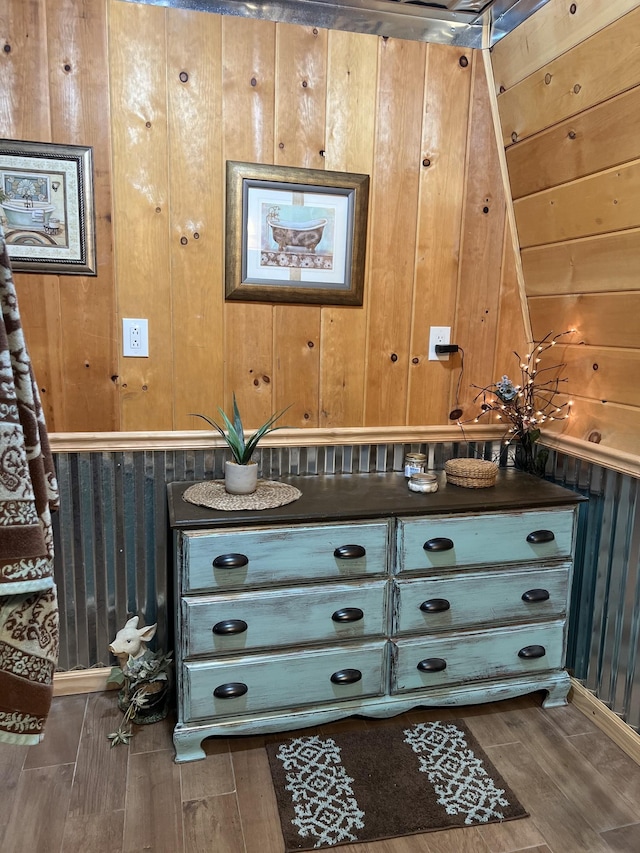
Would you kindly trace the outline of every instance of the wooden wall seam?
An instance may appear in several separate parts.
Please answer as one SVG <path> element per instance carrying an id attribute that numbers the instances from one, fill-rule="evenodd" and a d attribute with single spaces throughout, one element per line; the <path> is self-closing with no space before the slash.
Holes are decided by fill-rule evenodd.
<path id="1" fill-rule="evenodd" d="M 534 337 L 574 327 L 578 332 L 563 352 L 569 381 L 568 390 L 577 397 L 572 417 L 561 426 L 564 433 L 586 442 L 603 442 L 623 455 L 640 451 L 640 403 L 634 378 L 640 368 L 640 341 L 636 321 L 640 295 L 640 254 L 637 237 L 640 226 L 640 143 L 632 119 L 640 102 L 640 62 L 628 60 L 640 37 L 640 3 L 618 2 L 596 10 L 591 4 L 576 4 L 581 13 L 590 8 L 590 24 L 569 21 L 570 13 L 560 0 L 551 0 L 542 11 L 508 35 L 492 53 L 497 80 L 510 78 L 510 84 L 497 98 L 519 241 L 523 276 Z M 508 57 L 527 56 L 527 74 L 518 78 Z M 580 38 L 567 37 L 562 21 L 569 29 L 582 34 Z"/>

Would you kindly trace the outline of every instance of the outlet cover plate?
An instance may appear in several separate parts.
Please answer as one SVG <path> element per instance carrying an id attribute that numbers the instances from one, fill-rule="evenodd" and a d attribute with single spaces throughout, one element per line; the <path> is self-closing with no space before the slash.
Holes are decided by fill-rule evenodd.
<path id="1" fill-rule="evenodd" d="M 148 332 L 148 320 L 140 318 L 123 318 L 122 322 L 123 330 L 123 356 L 128 357 L 149 357 Z"/>
<path id="2" fill-rule="evenodd" d="M 428 355 L 428 360 L 436 360 L 443 361 L 449 359 L 449 353 L 437 354 L 435 350 L 435 345 L 446 345 L 450 343 L 451 333 L 451 327 L 430 327 Z"/>

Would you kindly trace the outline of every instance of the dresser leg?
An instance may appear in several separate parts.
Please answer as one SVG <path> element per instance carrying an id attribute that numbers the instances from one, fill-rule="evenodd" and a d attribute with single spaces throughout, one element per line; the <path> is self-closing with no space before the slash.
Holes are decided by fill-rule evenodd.
<path id="1" fill-rule="evenodd" d="M 542 704 L 542 708 L 550 708 L 562 706 L 567 704 L 567 699 L 571 684 L 569 674 L 563 671 L 555 677 L 552 683 L 544 686 L 547 691 L 547 697 Z"/>
<path id="2" fill-rule="evenodd" d="M 206 734 L 196 731 L 182 731 L 176 730 L 173 735 L 173 739 L 175 750 L 175 763 L 181 763 L 196 760 L 200 760 L 206 758 L 206 754 L 202 748 L 201 744 Z"/>

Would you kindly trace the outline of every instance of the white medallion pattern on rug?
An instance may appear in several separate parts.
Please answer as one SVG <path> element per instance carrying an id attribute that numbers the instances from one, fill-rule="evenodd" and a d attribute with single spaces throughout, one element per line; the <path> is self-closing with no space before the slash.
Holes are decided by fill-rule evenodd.
<path id="1" fill-rule="evenodd" d="M 352 786 L 353 779 L 347 775 L 341 759 L 341 751 L 332 738 L 321 738 L 316 735 L 294 739 L 282 745 L 277 754 L 286 772 L 287 783 L 286 789 L 290 792 L 296 817 L 292 822 L 297 827 L 299 835 L 304 838 L 313 837 L 318 838 L 314 848 L 357 840 L 354 829 L 363 829 L 364 812 L 359 808 Z"/>
<path id="2" fill-rule="evenodd" d="M 499 808 L 509 806 L 504 790 L 497 787 L 467 743 L 464 732 L 454 725 L 441 722 L 417 724 L 404 731 L 405 740 L 419 757 L 421 772 L 425 772 L 437 795 L 439 804 L 443 806 L 448 814 L 465 814 L 465 824 L 485 823 L 492 819 L 503 820 L 504 814 Z"/>

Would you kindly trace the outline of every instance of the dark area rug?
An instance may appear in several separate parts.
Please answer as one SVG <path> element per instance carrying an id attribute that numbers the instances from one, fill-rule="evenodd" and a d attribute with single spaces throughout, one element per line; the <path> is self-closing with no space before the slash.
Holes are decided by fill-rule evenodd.
<path id="1" fill-rule="evenodd" d="M 286 851 L 319 849 L 357 842 L 370 841 L 456 827 L 472 826 L 524 817 L 527 813 L 484 752 L 472 733 L 461 720 L 382 726 L 334 735 L 305 735 L 266 745 L 275 790 Z"/>

